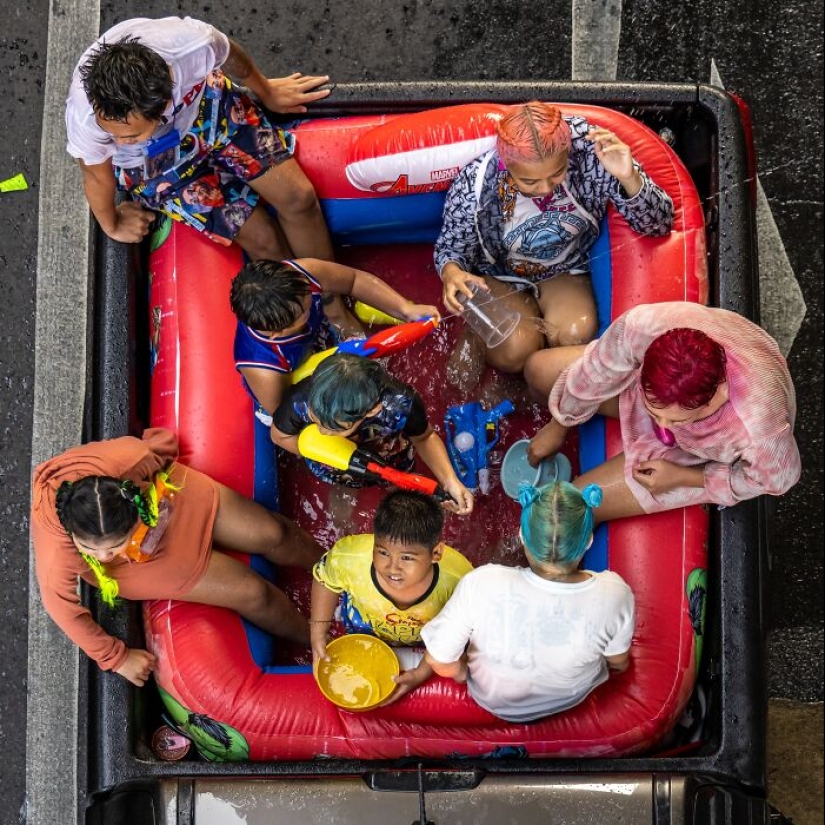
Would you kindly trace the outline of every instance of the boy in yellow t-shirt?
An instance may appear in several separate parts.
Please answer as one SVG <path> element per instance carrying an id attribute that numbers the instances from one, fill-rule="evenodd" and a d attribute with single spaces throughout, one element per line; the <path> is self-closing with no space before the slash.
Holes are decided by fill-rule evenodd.
<path id="1" fill-rule="evenodd" d="M 340 617 L 347 631 L 373 634 L 397 648 L 421 646 L 420 629 L 438 614 L 463 576 L 472 570 L 472 565 L 463 555 L 441 541 L 444 516 L 442 510 L 432 497 L 411 491 L 394 490 L 379 503 L 374 519 L 373 533 L 343 537 L 314 566 L 311 613 L 311 642 L 314 662 L 325 658 L 329 629 L 340 601 Z M 395 701 L 425 681 L 434 672 L 419 655 L 416 666 L 395 678 L 398 686 L 390 701 Z M 400 661 L 410 661 L 403 654 Z"/>

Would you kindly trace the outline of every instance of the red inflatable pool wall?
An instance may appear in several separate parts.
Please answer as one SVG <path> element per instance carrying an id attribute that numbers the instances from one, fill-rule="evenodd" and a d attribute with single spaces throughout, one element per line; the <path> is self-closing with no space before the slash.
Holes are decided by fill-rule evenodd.
<path id="1" fill-rule="evenodd" d="M 502 746 L 523 746 L 530 756 L 611 756 L 641 752 L 658 742 L 676 723 L 693 688 L 696 648 L 686 588 L 690 572 L 706 568 L 707 516 L 700 507 L 609 524 L 609 566 L 627 580 L 636 595 L 637 621 L 630 671 L 613 677 L 574 709 L 530 725 L 510 725 L 482 710 L 467 697 L 465 687 L 437 678 L 393 706 L 361 714 L 342 711 L 323 699 L 309 673 L 266 673 L 253 661 L 243 624 L 234 613 L 216 608 L 166 601 L 145 604 L 145 623 L 150 646 L 159 657 L 155 681 L 190 713 L 207 716 L 233 729 L 246 741 L 251 760 L 302 760 L 320 756 L 376 759 L 416 756 L 484 755 Z M 182 460 L 250 496 L 254 479 L 254 417 L 231 358 L 235 322 L 228 305 L 229 282 L 242 263 L 239 250 L 215 245 L 188 228 L 174 225 L 168 238 L 151 255 L 151 307 L 160 320 L 152 385 L 151 423 L 176 429 L 182 441 Z M 677 226 L 667 239 L 640 239 L 615 215 L 609 218 L 613 271 L 612 318 L 636 303 L 669 300 L 707 300 L 702 209 L 690 177 L 673 152 L 641 124 L 619 113 L 593 107 L 565 107 L 620 133 L 652 176 L 672 195 L 677 208 Z M 344 172 L 355 143 L 376 125 L 391 124 L 396 118 L 379 116 L 308 122 L 297 129 L 299 160 L 322 197 L 382 197 L 353 189 Z M 409 247 L 400 262 L 390 263 L 391 249 L 347 249 L 346 258 L 403 285 L 423 270 L 414 298 L 436 300 L 440 289 L 429 259 L 432 249 Z M 325 489 L 292 459 L 281 464 L 283 510 L 308 527 L 331 523 Z M 377 493 L 369 491 L 350 525 L 338 525 L 336 536 L 316 531 L 321 542 L 367 527 Z M 435 336 L 419 345 L 445 354 L 455 340 L 455 325 L 444 324 Z M 418 351 L 389 363 L 405 381 L 419 370 Z M 528 415 L 506 424 L 507 443 L 536 425 Z M 307 576 L 285 580 L 288 591 L 306 608 Z M 448 539 L 463 550 L 473 542 L 452 519 Z M 617 424 L 608 422 L 606 444 L 608 456 L 620 449 Z M 494 517 L 511 524 L 518 510 L 506 499 Z M 434 423 L 442 421 L 445 398 L 432 398 Z M 510 563 L 518 563 L 518 550 L 498 547 Z M 514 386 L 507 382 L 497 387 L 508 393 Z"/>

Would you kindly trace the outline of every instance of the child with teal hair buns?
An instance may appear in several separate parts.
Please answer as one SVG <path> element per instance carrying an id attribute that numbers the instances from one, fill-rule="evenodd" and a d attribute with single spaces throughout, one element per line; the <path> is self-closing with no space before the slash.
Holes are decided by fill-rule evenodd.
<path id="1" fill-rule="evenodd" d="M 436 674 L 467 683 L 469 694 L 479 705 L 500 718 L 513 722 L 528 722 L 574 707 L 608 678 L 610 670 L 621 672 L 628 668 L 635 621 L 634 597 L 628 585 L 613 571 L 594 572 L 578 567 L 593 538 L 593 509 L 601 503 L 602 488 L 591 484 L 581 490 L 567 482 L 557 482 L 538 488 L 524 485 L 518 494 L 522 509 L 520 536 L 528 566 L 515 568 L 494 564 L 485 565 L 465 575 L 442 611 L 423 628 L 421 635 L 427 648 L 426 659 Z"/>

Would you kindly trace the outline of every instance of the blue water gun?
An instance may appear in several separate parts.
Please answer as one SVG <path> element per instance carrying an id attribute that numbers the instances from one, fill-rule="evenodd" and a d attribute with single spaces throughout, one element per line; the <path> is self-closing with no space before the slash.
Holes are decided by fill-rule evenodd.
<path id="1" fill-rule="evenodd" d="M 487 412 L 479 402 L 470 402 L 449 408 L 445 416 L 446 445 L 449 457 L 457 475 L 463 484 L 472 491 L 478 489 L 483 493 L 489 493 L 488 454 L 499 441 L 499 419 L 515 410 L 510 399 L 506 399 Z"/>

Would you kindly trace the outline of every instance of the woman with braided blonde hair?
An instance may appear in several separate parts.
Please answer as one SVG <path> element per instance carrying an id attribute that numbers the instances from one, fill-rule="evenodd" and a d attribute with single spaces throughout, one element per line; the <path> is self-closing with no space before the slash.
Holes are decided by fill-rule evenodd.
<path id="1" fill-rule="evenodd" d="M 520 373 L 529 354 L 546 347 L 586 344 L 595 337 L 598 327 L 596 308 L 590 280 L 589 252 L 599 235 L 601 222 L 610 201 L 636 232 L 647 235 L 668 235 L 673 221 L 673 205 L 668 195 L 643 172 L 626 144 L 610 131 L 591 124 L 581 117 L 565 117 L 551 104 L 536 101 L 514 106 L 499 122 L 496 148 L 467 165 L 453 181 L 445 203 L 443 226 L 435 248 L 435 265 L 443 283 L 443 301 L 449 312 L 462 313 L 461 295 L 471 297 L 474 284 L 522 315 L 514 335 L 485 352 L 487 363 L 504 372 Z"/>
<path id="2" fill-rule="evenodd" d="M 231 608 L 267 632 L 303 644 L 309 644 L 309 624 L 284 593 L 244 564 L 213 548 L 213 543 L 225 549 L 264 556 L 274 564 L 302 566 L 309 571 L 322 554 L 322 548 L 293 522 L 247 499 L 197 471 L 177 462 L 178 441 L 172 432 L 157 427 L 146 431 L 141 439 L 132 436 L 80 445 L 41 464 L 34 472 L 31 524 L 37 576 L 44 607 L 61 629 L 105 670 L 112 670 L 141 687 L 154 667 L 154 657 L 146 650 L 130 648 L 104 630 L 81 603 L 77 591 L 78 576 L 99 590 L 103 601 L 113 607 L 118 597 L 136 600 L 175 599 Z"/>
<path id="3" fill-rule="evenodd" d="M 500 718 L 513 722 L 528 722 L 574 707 L 608 678 L 609 670 L 626 671 L 630 661 L 629 651 L 635 624 L 634 597 L 628 586 L 615 572 L 582 570 L 578 567 L 593 538 L 594 510 L 601 503 L 602 489 L 593 483 L 581 490 L 563 481 L 536 488 L 525 484 L 518 493 L 522 509 L 520 538 L 529 567 L 520 568 L 489 564 L 465 574 L 442 611 L 423 628 L 421 634 L 427 649 L 426 660 L 437 674 L 467 683 L 469 695 L 481 706 Z"/>

